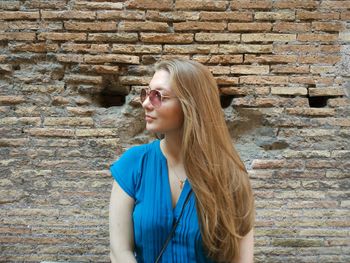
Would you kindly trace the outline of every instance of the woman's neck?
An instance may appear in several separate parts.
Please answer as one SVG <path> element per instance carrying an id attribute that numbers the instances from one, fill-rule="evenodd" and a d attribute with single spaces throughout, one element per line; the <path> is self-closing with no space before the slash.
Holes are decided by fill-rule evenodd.
<path id="1" fill-rule="evenodd" d="M 170 134 L 166 134 L 164 138 L 161 142 L 161 145 L 163 152 L 168 160 L 169 161 L 174 164 L 179 164 L 183 162 L 182 153 L 181 154 L 182 140 L 182 134 L 180 133 L 174 133 Z"/>

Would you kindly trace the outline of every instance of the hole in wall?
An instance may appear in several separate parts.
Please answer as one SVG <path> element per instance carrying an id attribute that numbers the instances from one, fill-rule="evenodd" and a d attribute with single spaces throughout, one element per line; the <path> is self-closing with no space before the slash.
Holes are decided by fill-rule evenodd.
<path id="1" fill-rule="evenodd" d="M 320 108 L 325 107 L 327 106 L 327 102 L 330 97 L 329 96 L 325 96 L 309 97 L 308 95 L 308 102 L 310 107 L 316 108 Z"/>

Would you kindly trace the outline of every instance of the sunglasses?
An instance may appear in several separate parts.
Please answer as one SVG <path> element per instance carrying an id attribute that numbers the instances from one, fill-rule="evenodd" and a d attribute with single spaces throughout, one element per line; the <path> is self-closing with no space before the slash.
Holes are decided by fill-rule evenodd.
<path id="1" fill-rule="evenodd" d="M 143 103 L 146 99 L 148 96 L 152 105 L 156 108 L 160 107 L 162 103 L 163 98 L 173 98 L 170 96 L 163 95 L 157 90 L 152 90 L 149 88 L 142 88 L 141 91 L 140 95 L 141 103 Z"/>

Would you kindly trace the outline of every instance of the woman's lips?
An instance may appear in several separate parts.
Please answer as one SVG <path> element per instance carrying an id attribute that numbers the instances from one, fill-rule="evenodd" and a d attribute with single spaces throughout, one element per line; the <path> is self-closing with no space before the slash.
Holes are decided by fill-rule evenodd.
<path id="1" fill-rule="evenodd" d="M 155 118 L 148 115 L 146 115 L 145 118 L 146 121 L 150 121 L 155 120 Z"/>

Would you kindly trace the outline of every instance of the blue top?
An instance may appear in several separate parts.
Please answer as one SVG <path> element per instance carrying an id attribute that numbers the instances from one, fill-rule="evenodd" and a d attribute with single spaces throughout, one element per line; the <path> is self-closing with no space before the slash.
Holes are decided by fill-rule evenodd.
<path id="1" fill-rule="evenodd" d="M 205 250 L 203 249 L 195 203 L 195 197 L 191 190 L 191 186 L 187 180 L 185 183 L 175 208 L 172 207 L 172 201 L 168 173 L 167 161 L 160 148 L 160 141 L 156 140 L 151 143 L 133 147 L 128 150 L 115 162 L 111 165 L 110 170 L 114 178 L 125 192 L 135 200 L 133 216 L 135 251 L 137 262 L 153 263 L 158 255 L 172 228 L 173 224 L 179 216 L 186 198 L 188 194 L 192 193 L 187 204 L 174 234 L 162 256 L 161 261 L 169 263 L 176 262 L 213 262 L 205 256 Z"/>

